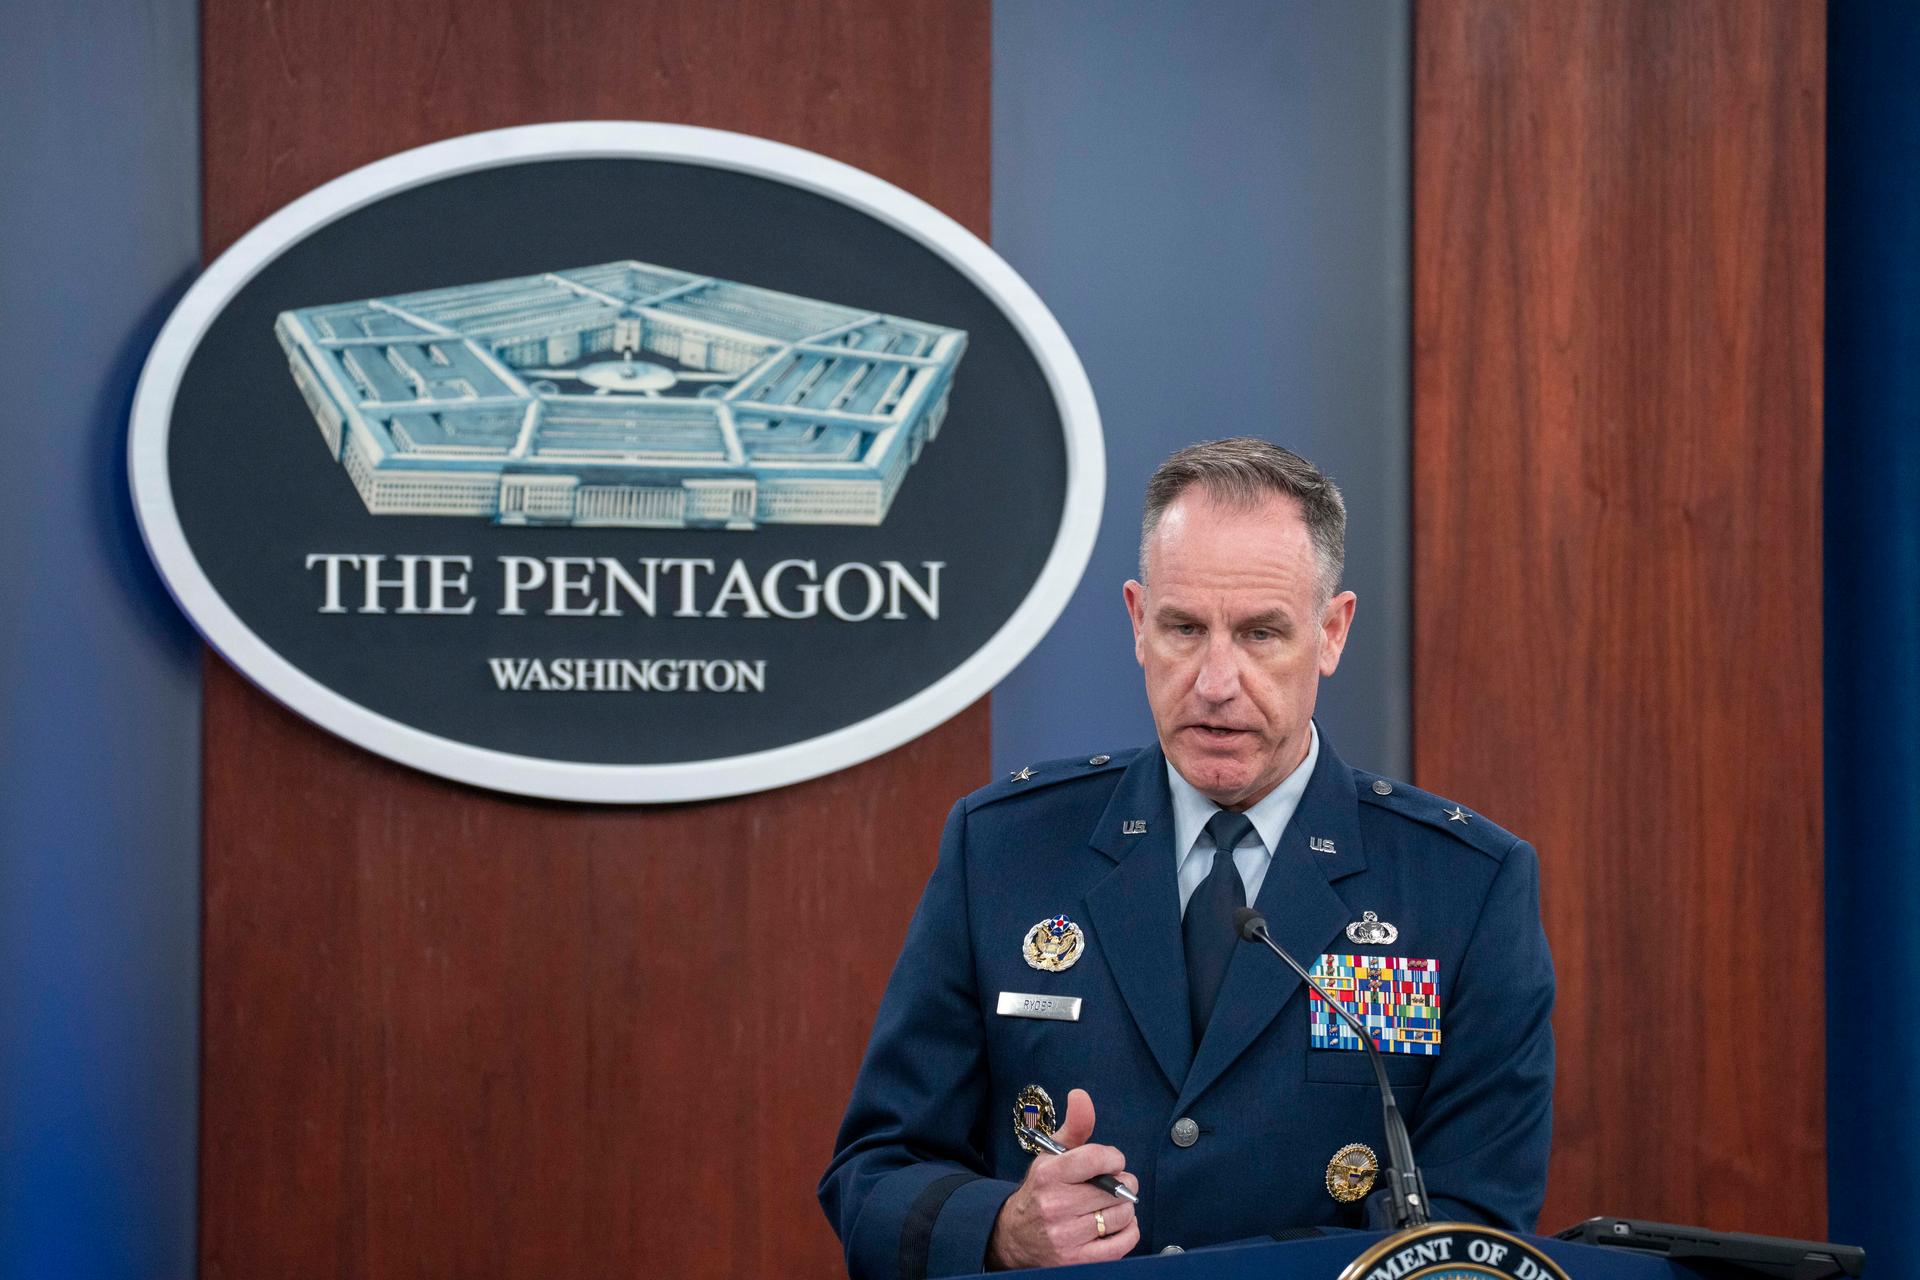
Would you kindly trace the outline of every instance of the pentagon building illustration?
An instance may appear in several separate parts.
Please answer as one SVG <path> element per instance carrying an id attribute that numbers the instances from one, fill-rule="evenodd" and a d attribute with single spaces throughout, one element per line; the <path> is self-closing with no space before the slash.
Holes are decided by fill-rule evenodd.
<path id="1" fill-rule="evenodd" d="M 295 379 L 332 453 L 374 515 L 486 516 L 501 524 L 738 528 L 774 523 L 877 525 L 884 519 L 908 469 L 938 432 L 968 335 L 961 331 L 634 261 L 282 312 L 274 325 Z"/>

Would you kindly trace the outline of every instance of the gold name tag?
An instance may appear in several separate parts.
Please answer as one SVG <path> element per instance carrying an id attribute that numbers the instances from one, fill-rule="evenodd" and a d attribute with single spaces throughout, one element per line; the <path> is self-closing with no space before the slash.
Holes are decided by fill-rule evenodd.
<path id="1" fill-rule="evenodd" d="M 997 1013 L 1003 1016 L 1069 1021 L 1079 1021 L 1082 1001 L 1081 997 L 1064 997 L 1003 991 L 998 996 Z"/>

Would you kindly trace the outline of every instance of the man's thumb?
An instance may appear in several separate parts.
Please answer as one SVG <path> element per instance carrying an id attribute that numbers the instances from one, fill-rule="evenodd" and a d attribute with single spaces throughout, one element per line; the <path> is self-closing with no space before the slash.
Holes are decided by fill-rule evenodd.
<path id="1" fill-rule="evenodd" d="M 1069 1149 L 1075 1148 L 1087 1142 L 1091 1136 L 1095 1126 L 1095 1109 L 1089 1094 L 1083 1089 L 1076 1088 L 1069 1091 L 1065 1121 L 1055 1135 L 1061 1145 Z"/>

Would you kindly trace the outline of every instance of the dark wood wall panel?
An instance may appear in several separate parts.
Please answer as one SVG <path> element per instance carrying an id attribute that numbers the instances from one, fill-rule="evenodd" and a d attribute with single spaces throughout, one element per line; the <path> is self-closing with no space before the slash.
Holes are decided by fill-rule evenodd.
<path id="1" fill-rule="evenodd" d="M 522 802 L 443 782 L 372 757 L 287 713 L 210 655 L 206 665 L 201 1250 L 204 1275 L 836 1275 L 840 1255 L 812 1196 L 879 997 L 952 799 L 987 778 L 986 702 L 889 756 L 815 782 L 721 803 L 629 809 Z M 989 202 L 989 7 L 985 0 L 649 3 L 411 0 L 225 0 L 203 6 L 205 237 L 209 258 L 278 206 L 340 173 L 403 148 L 480 129 L 563 119 L 649 119 L 739 129 L 818 150 L 893 180 L 985 235 Z"/>
<path id="2" fill-rule="evenodd" d="M 1813 1237 L 1825 1230 L 1821 748 L 1821 425 L 1825 6 L 1815 0 L 1420 0 L 1415 12 L 1414 421 L 1415 744 L 1418 779 L 1498 818 L 1539 844 L 1560 989 L 1555 1153 L 1545 1228 L 1599 1211 Z"/>
<path id="3" fill-rule="evenodd" d="M 900 184 L 983 236 L 987 233 L 990 198 L 990 4 L 983 0 L 375 0 L 204 0 L 203 17 L 205 244 L 213 255 L 281 204 L 335 176 L 398 150 L 482 129 L 573 119 L 641 119 L 737 130 L 816 150 Z"/>

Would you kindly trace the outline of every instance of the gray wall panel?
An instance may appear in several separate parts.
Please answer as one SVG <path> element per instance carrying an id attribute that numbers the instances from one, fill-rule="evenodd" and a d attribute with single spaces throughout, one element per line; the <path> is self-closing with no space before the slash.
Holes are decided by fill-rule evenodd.
<path id="1" fill-rule="evenodd" d="M 132 518 L 124 464 L 125 418 L 146 346 L 198 259 L 198 11 L 192 0 L 9 5 L 0 56 L 0 379 L 7 392 L 5 465 L 0 467 L 0 878 L 0 1276 L 183 1277 L 194 1272 L 198 965 L 199 647 L 152 572 Z"/>
<path id="2" fill-rule="evenodd" d="M 1404 3 L 1105 0 L 1074 4 L 998 0 L 995 10 L 993 242 L 1053 308 L 1084 359 L 1104 414 L 1110 474 L 1100 539 L 1083 583 L 1048 639 L 995 692 L 995 766 L 1149 741 L 1152 731 L 1119 591 L 1134 569 L 1141 490 L 1155 463 L 1181 444 L 1226 434 L 1260 434 L 1306 454 L 1341 483 L 1350 505 L 1349 584 L 1361 598 L 1353 638 L 1340 673 L 1322 689 L 1320 721 L 1348 760 L 1405 776 L 1409 766 L 1408 451 L 1408 15 Z"/>

